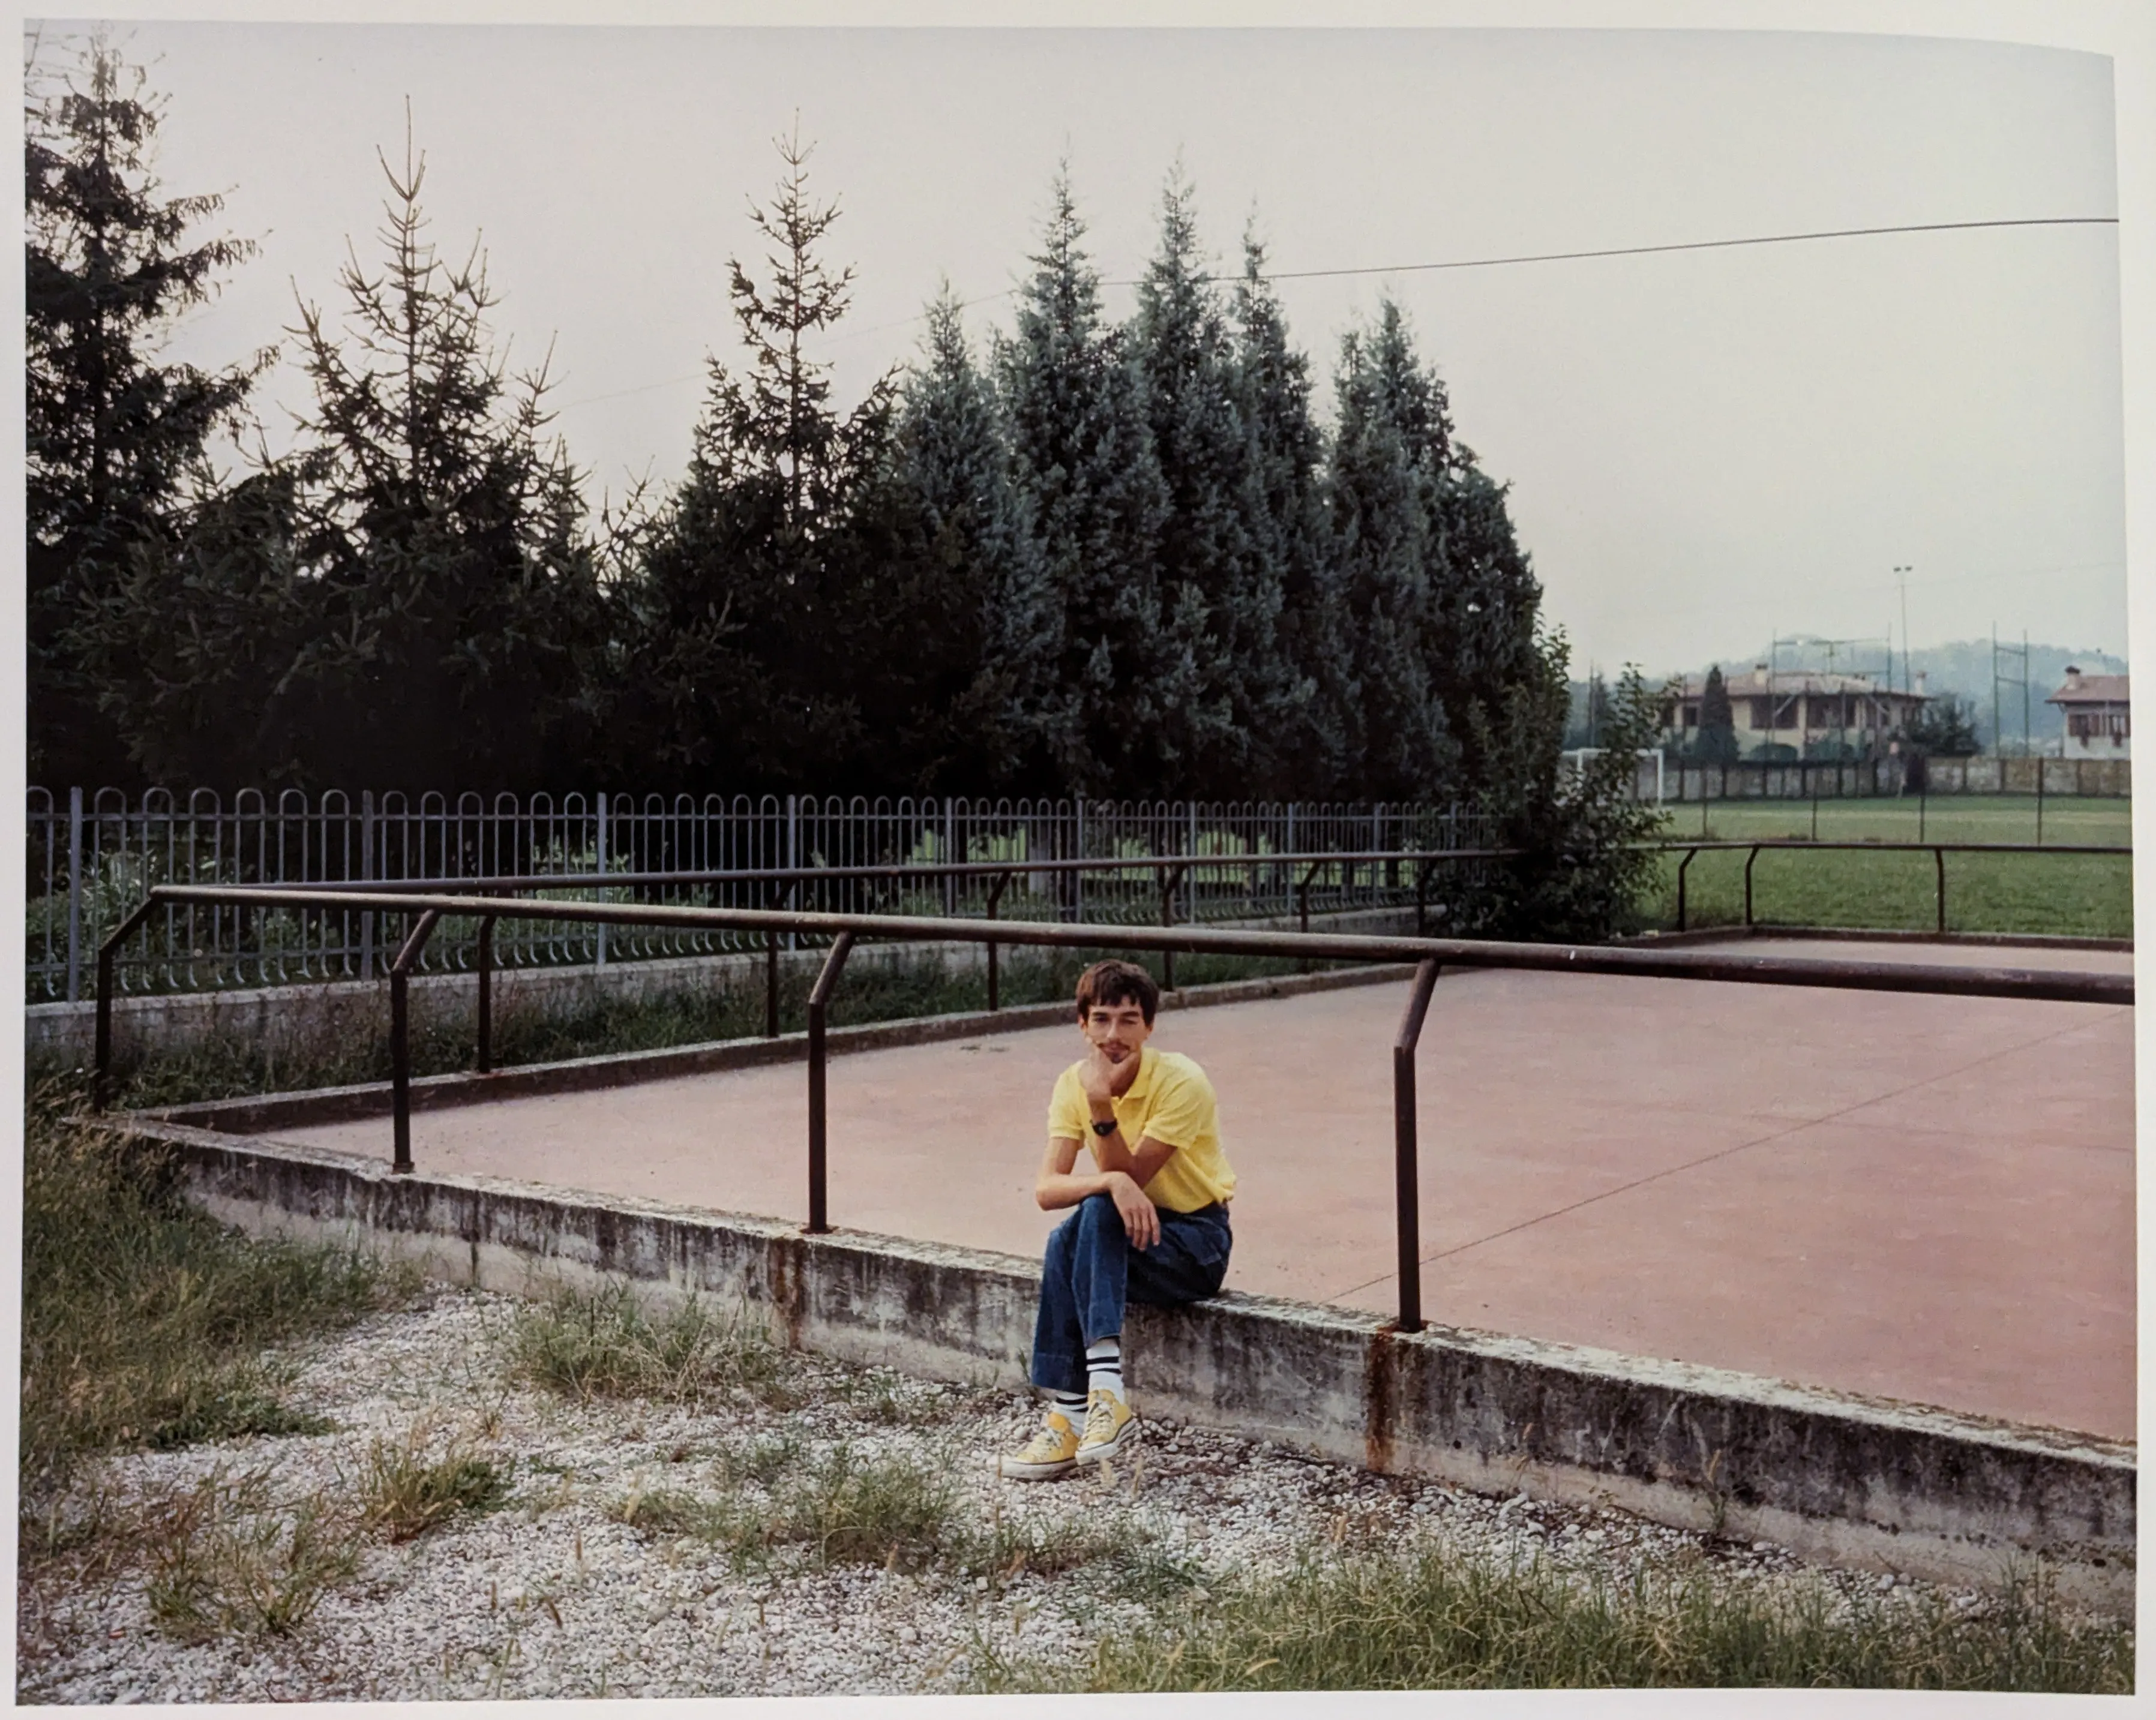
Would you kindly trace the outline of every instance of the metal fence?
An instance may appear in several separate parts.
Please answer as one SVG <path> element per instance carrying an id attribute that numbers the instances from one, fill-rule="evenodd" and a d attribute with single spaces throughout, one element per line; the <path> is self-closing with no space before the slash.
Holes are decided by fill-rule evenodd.
<path id="1" fill-rule="evenodd" d="M 1293 853 L 1444 850 L 1494 846 L 1490 820 L 1460 807 L 1298 803 L 682 796 L 598 793 L 549 796 L 266 793 L 54 791 L 32 788 L 28 802 L 27 994 L 31 1002 L 82 999 L 98 944 L 158 885 L 330 884 L 527 874 L 581 875 L 1193 856 L 1177 906 L 1183 918 L 1204 922 L 1292 914 L 1302 906 L 1293 868 L 1250 867 L 1249 858 Z M 378 976 L 386 968 L 385 927 L 377 912 L 308 916 L 174 902 L 162 907 L 119 966 L 116 981 L 124 993 L 181 992 Z M 770 884 L 744 879 L 680 890 L 645 885 L 575 890 L 574 899 L 978 916 L 987 914 L 988 879 L 949 876 L 927 881 L 831 880 L 774 898 Z M 521 921 L 503 925 L 492 958 L 501 967 L 583 964 L 721 953 L 750 947 L 732 931 Z M 998 905 L 1000 917 L 1127 925 L 1158 918 L 1157 881 L 1142 870 L 1113 874 L 1021 870 Z M 1411 905 L 1417 881 L 1395 870 L 1344 867 L 1309 886 L 1321 909 Z M 476 926 L 447 924 L 428 947 L 424 971 L 465 970 L 475 965 Z"/>
<path id="2" fill-rule="evenodd" d="M 1116 940 L 1132 949 L 1264 956 L 1315 956 L 1339 961 L 1415 963 L 1415 983 L 1394 1043 L 1398 1329 L 1421 1329 L 1419 1156 L 1414 1053 L 1442 965 L 1582 974 L 2087 1003 L 2132 1007 L 2136 998 L 2133 975 L 1783 958 L 1738 953 L 1544 945 L 1492 941 L 1130 927 Z M 907 924 L 885 917 L 595 903 L 570 910 L 624 930 L 639 924 L 703 924 L 748 936 L 796 934 L 828 944 L 829 951 L 808 1003 L 808 1232 L 828 1233 L 827 1020 L 829 1005 L 856 938 L 910 941 L 964 938 L 1070 948 L 1087 937 L 1081 927 L 1052 925 L 1003 926 L 992 934 L 978 924 L 933 917 Z M 382 910 L 413 922 L 391 970 L 393 1173 L 413 1173 L 408 979 L 432 935 L 453 916 L 542 922 L 563 906 L 512 899 L 373 896 Z M 346 902 L 336 896 L 165 886 L 136 911 L 143 924 L 164 908 L 189 906 L 279 910 L 299 900 L 316 911 L 343 912 Z M 123 921 L 100 954 L 93 1106 L 101 1109 L 110 1091 L 115 984 L 111 963 L 129 922 Z"/>

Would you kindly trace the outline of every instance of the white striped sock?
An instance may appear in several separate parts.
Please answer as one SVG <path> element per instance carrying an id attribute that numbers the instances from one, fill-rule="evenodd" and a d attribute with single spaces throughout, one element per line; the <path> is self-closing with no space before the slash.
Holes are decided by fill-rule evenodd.
<path id="1" fill-rule="evenodd" d="M 1121 1365 L 1120 1336 L 1112 1336 L 1087 1345 L 1086 1359 L 1090 1389 L 1106 1389 L 1120 1399 L 1126 1397 Z"/>

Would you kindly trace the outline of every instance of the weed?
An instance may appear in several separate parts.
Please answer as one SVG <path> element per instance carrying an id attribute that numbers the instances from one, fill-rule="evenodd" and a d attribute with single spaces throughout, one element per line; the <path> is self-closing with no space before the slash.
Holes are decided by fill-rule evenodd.
<path id="1" fill-rule="evenodd" d="M 722 1450 L 715 1460 L 712 1471 L 716 1478 L 731 1488 L 748 1481 L 768 1485 L 799 1464 L 803 1452 L 803 1443 L 797 1435 L 778 1435 Z"/>
<path id="2" fill-rule="evenodd" d="M 2046 1583 L 2020 1580 L 1991 1607 L 1958 1613 L 1943 1598 L 1845 1594 L 1822 1577 L 1775 1589 L 1727 1584 L 1701 1573 L 1613 1582 L 1594 1572 L 1566 1574 L 1542 1561 L 1503 1569 L 1437 1549 L 1337 1560 L 1307 1554 L 1287 1572 L 1245 1577 L 1215 1598 L 1194 1589 L 1134 1630 L 1102 1639 L 1086 1668 L 985 1657 L 973 1678 L 981 1689 L 1219 1690 L 1646 1687 L 1824 1687 L 2127 1692 L 2133 1688 L 2133 1633 L 2123 1626 L 2070 1620 Z"/>
<path id="3" fill-rule="evenodd" d="M 785 1394 L 788 1358 L 744 1312 L 730 1318 L 694 1299 L 654 1317 L 628 1286 L 609 1285 L 588 1291 L 562 1289 L 542 1300 L 520 1306 L 512 1315 L 506 1342 L 509 1364 L 515 1375 L 580 1401 L 613 1398 L 650 1398 L 675 1402 L 698 1402 L 743 1390 L 767 1400 Z"/>
<path id="4" fill-rule="evenodd" d="M 481 1456 L 464 1441 L 454 1441 L 440 1455 L 429 1455 L 424 1425 L 415 1425 L 402 1440 L 372 1440 L 359 1485 L 363 1525 L 395 1543 L 410 1540 L 461 1512 L 482 1513 L 503 1503 L 510 1489 L 511 1466 Z"/>
<path id="5" fill-rule="evenodd" d="M 726 1491 L 716 1498 L 702 1499 L 676 1489 L 636 1490 L 609 1511 L 617 1520 L 651 1534 L 691 1536 L 722 1547 L 742 1563 L 754 1563 L 780 1546 L 803 1545 L 818 1563 L 875 1563 L 913 1570 L 968 1545 L 957 1521 L 957 1489 L 947 1475 L 931 1465 L 904 1456 L 864 1458 L 850 1446 L 838 1446 L 814 1460 L 798 1462 L 787 1441 L 770 1441 L 738 1451 L 716 1466 Z"/>
<path id="6" fill-rule="evenodd" d="M 88 1455 L 118 1448 L 169 1446 L 239 1435 L 322 1431 L 326 1423 L 282 1404 L 260 1353 L 265 1345 L 339 1327 L 413 1295 L 417 1276 L 348 1250 L 244 1239 L 186 1204 L 166 1162 L 147 1146 L 65 1121 L 77 1091 L 49 1086 L 32 1095 L 25 1122 L 21 1480 L 28 1504 L 64 1485 L 68 1470 Z"/>
<path id="7" fill-rule="evenodd" d="M 233 1480 L 217 1471 L 187 1492 L 153 1508 L 147 1530 L 147 1599 L 159 1626 L 183 1641 L 202 1641 L 224 1632 L 265 1636 L 287 1635 L 306 1621 L 326 1594 L 355 1569 L 357 1554 L 343 1525 L 320 1494 L 302 1499 L 287 1513 L 269 1507 L 266 1471 L 257 1471 Z"/>

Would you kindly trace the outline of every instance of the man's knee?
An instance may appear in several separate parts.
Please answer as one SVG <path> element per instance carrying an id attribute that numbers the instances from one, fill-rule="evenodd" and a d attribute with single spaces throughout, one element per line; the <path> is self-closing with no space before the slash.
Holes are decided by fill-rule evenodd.
<path id="1" fill-rule="evenodd" d="M 1098 1193 L 1086 1198 L 1080 1204 L 1075 1215 L 1077 1227 L 1091 1230 L 1111 1224 L 1118 1229 L 1122 1229 L 1122 1219 L 1112 1197 L 1106 1193 Z"/>

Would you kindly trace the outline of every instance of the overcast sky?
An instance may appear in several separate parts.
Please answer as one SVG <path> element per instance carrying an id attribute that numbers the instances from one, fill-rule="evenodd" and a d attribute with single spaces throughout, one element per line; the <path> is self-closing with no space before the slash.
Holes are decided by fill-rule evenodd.
<path id="1" fill-rule="evenodd" d="M 1379 271 L 1281 285 L 1294 335 L 1328 384 L 1340 334 L 1392 293 L 1450 388 L 1458 431 L 1499 478 L 1578 665 L 1637 660 L 1657 672 L 1753 652 L 1775 632 L 1899 637 L 1901 564 L 1915 645 L 1989 633 L 2124 653 L 2127 633 L 2117 229 L 2100 224 L 1902 235 L 1417 273 L 1402 265 L 1892 224 L 2114 215 L 2117 196 L 2110 62 L 2058 49 L 1831 35 L 1534 31 L 1053 31 L 143 23 L 123 28 L 170 102 L 161 160 L 171 191 L 229 188 L 224 224 L 261 244 L 174 350 L 214 363 L 264 343 L 294 320 L 294 291 L 331 307 L 347 234 L 371 259 L 383 187 L 375 149 L 402 151 L 406 98 L 429 165 L 426 203 L 445 255 L 484 236 L 502 334 L 524 359 L 554 343 L 560 429 L 598 490 L 680 471 L 700 403 L 703 355 L 734 356 L 724 261 L 754 251 L 746 211 L 778 173 L 770 138 L 793 121 L 817 143 L 811 187 L 843 202 L 829 254 L 858 269 L 854 312 L 827 350 L 847 398 L 915 350 L 921 306 L 947 276 L 979 335 L 1006 326 L 1058 157 L 1067 156 L 1100 268 L 1127 282 L 1152 248 L 1161 183 L 1178 155 L 1195 184 L 1206 239 L 1229 268 L 1252 211 L 1278 270 Z M 304 398 L 288 365 L 263 400 Z"/>

